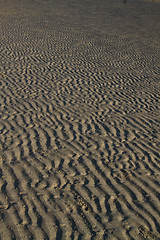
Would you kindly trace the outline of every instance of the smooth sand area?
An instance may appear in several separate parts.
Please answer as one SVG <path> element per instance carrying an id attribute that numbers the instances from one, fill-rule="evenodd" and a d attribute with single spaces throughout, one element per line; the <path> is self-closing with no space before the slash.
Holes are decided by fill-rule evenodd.
<path id="1" fill-rule="evenodd" d="M 0 57 L 1 61 L 0 82 L 0 240 L 19 240 L 23 239 L 50 240 L 84 240 L 96 239 L 119 240 L 160 239 L 160 84 L 159 80 L 160 58 L 160 4 L 141 0 L 128 0 L 125 4 L 119 0 L 0 0 Z"/>

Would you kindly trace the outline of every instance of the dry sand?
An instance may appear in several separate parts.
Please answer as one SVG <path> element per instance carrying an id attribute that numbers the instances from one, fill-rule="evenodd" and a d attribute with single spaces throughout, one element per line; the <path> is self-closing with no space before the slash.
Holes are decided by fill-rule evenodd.
<path id="1" fill-rule="evenodd" d="M 120 239 L 160 239 L 160 126 L 159 100 L 160 94 L 159 74 L 160 64 L 160 44 L 159 37 L 160 23 L 159 18 L 160 4 L 142 1 L 130 0 L 125 4 L 119 0 L 58 0 L 27 0 L 23 1 L 15 0 L 0 0 L 0 20 L 1 24 L 0 41 L 1 56 L 0 95 L 0 234 L 0 240 L 17 239 L 57 240 L 64 239 Z"/>

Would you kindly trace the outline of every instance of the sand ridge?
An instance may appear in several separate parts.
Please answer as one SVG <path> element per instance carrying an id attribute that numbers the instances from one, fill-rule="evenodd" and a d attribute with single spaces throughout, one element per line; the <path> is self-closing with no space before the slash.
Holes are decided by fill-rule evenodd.
<path id="1" fill-rule="evenodd" d="M 159 52 L 160 46 L 158 33 L 159 25 L 159 3 L 154 4 L 137 1 L 127 1 L 127 5 L 120 1 L 87 1 L 83 0 L 49 1 L 34 1 L 26 0 L 22 2 L 9 0 L 0 2 L 1 42 L 0 113 L 0 239 L 120 239 L 160 239 L 160 210 L 159 206 L 160 186 L 160 117 Z"/>

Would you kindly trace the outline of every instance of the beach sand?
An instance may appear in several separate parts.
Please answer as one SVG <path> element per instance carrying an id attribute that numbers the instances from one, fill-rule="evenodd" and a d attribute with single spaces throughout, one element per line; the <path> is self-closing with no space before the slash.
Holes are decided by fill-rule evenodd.
<path id="1" fill-rule="evenodd" d="M 0 240 L 17 239 L 57 240 L 64 239 L 107 239 L 111 240 L 142 239 L 160 239 L 160 110 L 160 85 L 159 80 L 160 58 L 159 20 L 160 4 L 146 1 L 130 0 L 125 4 L 119 0 L 98 1 L 94 0 L 23 0 L 1 0 L 0 5 L 0 49 L 1 53 L 0 94 L 0 233 Z"/>

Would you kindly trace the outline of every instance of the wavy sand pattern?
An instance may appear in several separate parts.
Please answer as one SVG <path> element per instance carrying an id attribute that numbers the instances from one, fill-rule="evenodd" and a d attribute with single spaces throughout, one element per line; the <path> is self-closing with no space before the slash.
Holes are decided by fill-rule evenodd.
<path id="1" fill-rule="evenodd" d="M 13 239 L 54 239 L 58 240 L 63 239 L 160 239 L 160 133 L 160 119 L 159 48 L 159 16 L 160 4 L 140 1 L 129 1 L 125 4 L 121 1 L 72 0 L 16 1 L 7 0 L 0 3 L 1 38 L 0 114 L 0 239 L 4 240 Z"/>

